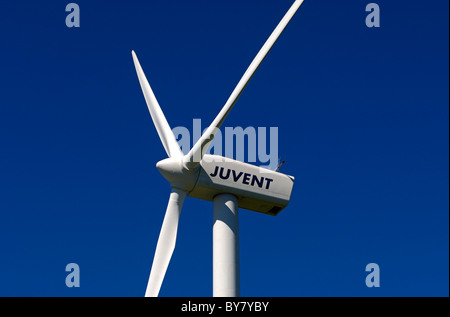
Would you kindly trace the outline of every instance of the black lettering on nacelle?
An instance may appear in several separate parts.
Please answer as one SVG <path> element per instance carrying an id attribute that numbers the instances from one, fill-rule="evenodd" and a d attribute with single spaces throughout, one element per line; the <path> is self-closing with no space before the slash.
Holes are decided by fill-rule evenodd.
<path id="1" fill-rule="evenodd" d="M 225 168 L 216 166 L 214 172 L 209 176 L 214 177 L 219 177 L 224 180 L 231 179 L 235 182 L 241 181 L 243 185 L 257 186 L 260 188 L 264 188 L 268 190 L 270 186 L 273 181 L 274 180 L 269 178 L 263 177 L 258 177 L 257 175 L 253 175 L 248 173 L 239 172 L 239 173 L 234 170 L 230 169 L 225 170 Z"/>

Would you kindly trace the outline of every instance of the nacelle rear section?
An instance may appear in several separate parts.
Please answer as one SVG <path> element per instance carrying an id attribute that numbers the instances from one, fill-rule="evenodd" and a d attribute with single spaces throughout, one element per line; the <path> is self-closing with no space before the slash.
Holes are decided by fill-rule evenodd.
<path id="1" fill-rule="evenodd" d="M 212 201 L 216 195 L 226 193 L 235 195 L 238 199 L 238 208 L 245 209 L 275 216 L 289 204 L 294 182 L 294 178 L 281 173 L 238 161 L 215 155 L 205 155 L 200 164 L 200 173 L 196 184 L 194 188 L 189 194 L 190 197 Z"/>

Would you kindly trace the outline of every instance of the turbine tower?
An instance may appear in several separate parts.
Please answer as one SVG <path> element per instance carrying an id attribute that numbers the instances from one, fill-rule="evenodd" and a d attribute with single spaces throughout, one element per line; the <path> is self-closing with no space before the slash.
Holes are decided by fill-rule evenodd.
<path id="1" fill-rule="evenodd" d="M 152 297 L 158 296 L 167 268 L 174 250 L 180 214 L 185 197 L 188 196 L 213 202 L 213 297 L 239 297 L 239 233 L 238 210 L 240 208 L 275 216 L 289 203 L 294 181 L 294 177 L 220 156 L 205 154 L 211 141 L 257 69 L 303 2 L 303 0 L 296 0 L 254 59 L 218 115 L 188 153 L 184 156 L 148 82 L 134 51 L 131 52 L 141 87 L 154 124 L 168 157 L 155 165 L 159 171 L 169 182 L 172 189 L 156 248 L 145 296 Z"/>

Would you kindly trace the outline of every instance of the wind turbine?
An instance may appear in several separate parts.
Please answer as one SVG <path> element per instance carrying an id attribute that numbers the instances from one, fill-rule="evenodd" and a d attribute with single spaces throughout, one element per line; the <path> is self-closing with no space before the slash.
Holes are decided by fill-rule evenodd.
<path id="1" fill-rule="evenodd" d="M 213 202 L 214 223 L 213 228 L 213 297 L 232 297 L 239 296 L 239 233 L 238 208 L 249 210 L 276 216 L 289 203 L 294 181 L 293 177 L 284 174 L 220 156 L 205 154 L 211 141 L 257 69 L 303 2 L 303 0 L 296 0 L 261 49 L 241 79 L 224 106 L 215 119 L 187 154 L 183 155 L 172 131 L 148 82 L 134 51 L 132 55 L 141 87 L 154 124 L 168 157 L 155 165 L 160 172 L 169 182 L 172 189 L 156 248 L 145 297 L 157 297 L 174 250 L 180 214 L 185 197 L 188 196 Z"/>

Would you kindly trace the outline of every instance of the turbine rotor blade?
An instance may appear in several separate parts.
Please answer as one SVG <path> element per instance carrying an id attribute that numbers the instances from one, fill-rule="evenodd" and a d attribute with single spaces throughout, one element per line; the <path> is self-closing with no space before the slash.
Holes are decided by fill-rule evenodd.
<path id="1" fill-rule="evenodd" d="M 169 200 L 166 212 L 160 233 L 156 249 L 145 296 L 148 297 L 157 297 L 175 247 L 178 226 L 180 214 L 184 200 L 186 196 L 187 192 L 174 188 L 173 187 Z"/>
<path id="2" fill-rule="evenodd" d="M 168 123 L 152 90 L 144 73 L 137 57 L 134 51 L 132 51 L 133 59 L 138 77 L 148 108 L 157 131 L 163 145 L 168 156 L 171 157 L 181 158 L 183 155 L 179 146 Z"/>
<path id="3" fill-rule="evenodd" d="M 270 50 L 286 27 L 301 5 L 304 0 L 296 0 L 289 10 L 270 36 L 253 61 L 241 79 L 224 106 L 217 116 L 205 132 L 192 148 L 188 154 L 184 158 L 185 165 L 189 168 L 194 168 L 198 165 L 207 149 L 208 146 L 214 137 L 217 131 L 231 110 L 252 77 Z"/>

